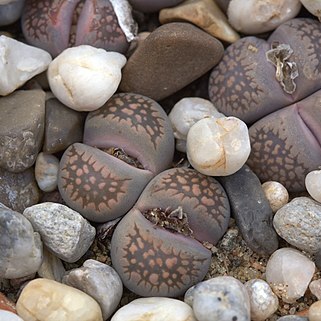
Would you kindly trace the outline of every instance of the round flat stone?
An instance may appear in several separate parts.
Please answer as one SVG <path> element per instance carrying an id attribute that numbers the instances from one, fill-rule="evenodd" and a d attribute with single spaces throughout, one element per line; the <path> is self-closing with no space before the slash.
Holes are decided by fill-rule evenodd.
<path id="1" fill-rule="evenodd" d="M 204 74 L 216 65 L 222 57 L 224 49 L 220 41 L 203 31 L 189 23 L 168 23 L 158 28 L 150 34 L 131 56 L 122 71 L 122 79 L 119 89 L 124 92 L 133 92 L 142 94 L 155 100 L 160 100 L 176 92 Z"/>

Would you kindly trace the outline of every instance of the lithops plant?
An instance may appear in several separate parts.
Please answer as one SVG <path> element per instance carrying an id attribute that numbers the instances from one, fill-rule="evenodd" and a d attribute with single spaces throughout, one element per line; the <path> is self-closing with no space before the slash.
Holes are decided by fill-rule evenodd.
<path id="1" fill-rule="evenodd" d="M 22 31 L 27 41 L 34 46 L 44 49 L 54 56 L 56 56 L 66 48 L 75 45 L 86 44 L 112 51 L 116 51 L 121 53 L 125 53 L 129 46 L 129 42 L 134 39 L 137 31 L 137 27 L 131 15 L 131 9 L 126 0 L 100 0 L 96 1 L 84 0 L 26 0 L 25 6 L 22 15 Z"/>
<path id="2" fill-rule="evenodd" d="M 83 143 L 76 143 L 67 148 L 61 159 L 58 180 L 58 188 L 65 202 L 71 207 L 90 220 L 98 222 L 105 222 L 124 215 L 134 204 L 147 183 L 157 174 L 171 166 L 174 150 L 174 138 L 170 122 L 166 114 L 159 104 L 150 98 L 141 95 L 128 93 L 115 94 L 101 109 L 88 113 L 85 124 Z"/>
<path id="3" fill-rule="evenodd" d="M 185 168 L 172 168 L 157 175 L 145 188 L 135 205 L 118 224 L 112 237 L 111 252 L 112 263 L 127 288 L 136 293 L 143 296 L 178 296 L 184 293 L 189 287 L 203 279 L 209 267 L 211 256 L 211 252 L 203 246 L 202 242 L 217 243 L 227 229 L 230 215 L 229 201 L 223 188 L 214 178 L 203 175 L 193 169 Z"/>
<path id="4" fill-rule="evenodd" d="M 316 162 L 320 157 L 320 124 L 321 116 L 317 98 L 302 101 L 321 88 L 321 72 L 320 68 L 321 54 L 321 26 L 318 21 L 306 18 L 297 18 L 288 21 L 277 28 L 270 36 L 267 41 L 254 37 L 245 37 L 228 47 L 222 60 L 212 71 L 209 83 L 209 92 L 210 98 L 219 111 L 228 116 L 232 115 L 241 119 L 253 127 L 249 128 L 252 150 L 248 163 L 263 182 L 267 180 L 276 180 L 283 184 L 290 192 L 304 190 L 304 178 L 307 173 L 319 166 Z M 280 109 L 303 100 L 298 104 L 284 112 Z"/>

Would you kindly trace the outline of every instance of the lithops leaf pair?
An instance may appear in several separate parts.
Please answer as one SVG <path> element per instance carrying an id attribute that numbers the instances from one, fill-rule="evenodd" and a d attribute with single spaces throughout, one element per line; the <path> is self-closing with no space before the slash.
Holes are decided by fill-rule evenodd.
<path id="1" fill-rule="evenodd" d="M 97 110 L 89 113 L 85 122 L 83 143 L 72 144 L 64 153 L 61 159 L 58 182 L 58 188 L 63 198 L 68 205 L 90 220 L 98 222 L 105 222 L 124 215 L 134 204 L 147 183 L 156 175 L 171 166 L 174 150 L 174 137 L 168 117 L 159 104 L 147 97 L 137 94 L 123 93 L 114 95 L 104 106 Z"/>
<path id="2" fill-rule="evenodd" d="M 136 25 L 132 18 L 130 8 L 127 2 L 123 0 L 100 0 L 96 1 L 84 0 L 71 0 L 67 1 L 61 0 L 26 0 L 22 16 L 22 31 L 27 41 L 31 44 L 46 50 L 54 56 L 56 56 L 66 48 L 73 45 L 77 46 L 83 44 L 91 45 L 111 51 L 115 51 L 125 53 L 129 46 L 129 41 L 133 38 L 136 31 Z"/>
<path id="3" fill-rule="evenodd" d="M 152 179 L 146 187 L 135 205 L 118 224 L 112 238 L 111 256 L 113 265 L 122 279 L 125 286 L 135 293 L 144 296 L 178 296 L 184 293 L 189 287 L 203 279 L 209 267 L 211 256 L 211 252 L 203 246 L 201 242 L 217 243 L 227 229 L 230 215 L 230 206 L 225 192 L 221 185 L 212 177 L 204 176 L 193 169 L 183 168 L 172 168 L 161 173 Z"/>
<path id="4" fill-rule="evenodd" d="M 222 60 L 213 70 L 209 82 L 209 93 L 211 100 L 219 110 L 228 116 L 232 115 L 241 119 L 250 125 L 250 134 L 252 150 L 248 163 L 262 181 L 269 180 L 276 180 L 286 186 L 290 192 L 304 190 L 304 178 L 307 173 L 320 165 L 320 137 L 321 125 L 320 105 L 317 98 L 306 98 L 321 88 L 321 74 L 320 70 L 321 52 L 321 26 L 318 21 L 306 18 L 296 18 L 282 24 L 271 34 L 267 41 L 254 37 L 245 37 L 228 47 Z M 281 109 L 291 105 L 286 111 Z"/>

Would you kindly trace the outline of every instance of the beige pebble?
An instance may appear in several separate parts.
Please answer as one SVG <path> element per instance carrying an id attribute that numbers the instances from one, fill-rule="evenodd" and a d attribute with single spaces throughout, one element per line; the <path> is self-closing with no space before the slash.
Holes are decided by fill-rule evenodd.
<path id="1" fill-rule="evenodd" d="M 320 321 L 321 319 L 321 301 L 317 301 L 312 304 L 309 309 L 309 313 L 308 315 L 309 321 Z"/>
<path id="2" fill-rule="evenodd" d="M 309 285 L 309 288 L 312 294 L 316 296 L 318 300 L 321 300 L 321 279 L 320 279 L 312 281 Z"/>
<path id="3" fill-rule="evenodd" d="M 308 173 L 305 178 L 305 185 L 308 192 L 312 198 L 318 202 L 321 202 L 321 170 L 315 170 Z"/>
<path id="4" fill-rule="evenodd" d="M 275 213 L 283 206 L 288 203 L 289 199 L 289 195 L 287 189 L 280 183 L 276 181 L 268 181 L 262 184 L 262 188 L 265 194 L 265 195 L 269 202 L 273 212 Z"/>
<path id="5" fill-rule="evenodd" d="M 22 291 L 16 305 L 18 315 L 25 321 L 103 321 L 101 309 L 96 301 L 88 295 L 79 290 L 52 280 L 44 279 L 35 279 L 27 284 Z"/>

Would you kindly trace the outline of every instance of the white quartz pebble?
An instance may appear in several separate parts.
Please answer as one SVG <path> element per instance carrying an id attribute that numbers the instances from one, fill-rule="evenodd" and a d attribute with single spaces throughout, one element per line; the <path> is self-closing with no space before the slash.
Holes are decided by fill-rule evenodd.
<path id="1" fill-rule="evenodd" d="M 185 303 L 179 300 L 169 298 L 161 297 L 151 297 L 147 298 L 140 298 L 133 301 L 119 309 L 114 315 L 110 321 L 163 321 L 197 321 L 194 316 L 193 311 L 191 307 Z"/>
<path id="2" fill-rule="evenodd" d="M 251 321 L 263 321 L 270 317 L 278 308 L 279 302 L 277 296 L 273 292 L 271 288 L 268 283 L 263 280 L 259 279 L 252 279 L 244 284 L 248 292 L 250 298 L 251 316 Z"/>
<path id="3" fill-rule="evenodd" d="M 308 173 L 305 178 L 305 185 L 308 192 L 313 199 L 321 203 L 321 170 L 315 170 Z"/>
<path id="4" fill-rule="evenodd" d="M 309 285 L 309 288 L 312 294 L 316 296 L 318 300 L 321 300 L 321 279 L 320 279 L 312 281 Z"/>
<path id="5" fill-rule="evenodd" d="M 52 59 L 49 53 L 41 49 L 28 45 L 6 36 L 2 35 L 0 39 L 0 95 L 4 96 L 11 93 L 36 75 L 46 70 Z"/>
<path id="6" fill-rule="evenodd" d="M 231 0 L 228 7 L 227 13 L 229 22 L 236 30 L 245 34 L 256 34 L 273 30 L 286 21 L 296 16 L 299 12 L 301 8 L 301 4 L 299 0 Z"/>
<path id="7" fill-rule="evenodd" d="M 177 102 L 174 106 L 169 114 L 169 118 L 171 122 L 173 129 L 174 135 L 176 139 L 176 149 L 182 152 L 186 152 L 186 141 L 188 132 L 192 125 L 194 125 L 197 121 L 207 117 L 213 117 L 215 118 L 224 117 L 224 115 L 220 113 L 210 101 L 202 98 L 196 97 L 186 97 Z"/>
<path id="8" fill-rule="evenodd" d="M 277 211 L 273 219 L 273 225 L 277 233 L 290 244 L 300 249 L 310 253 L 316 253 L 321 250 L 321 204 L 308 197 L 297 197 Z"/>
<path id="9" fill-rule="evenodd" d="M 3 321 L 25 321 L 22 319 L 17 315 L 11 312 L 4 310 L 0 310 L 0 320 Z"/>
<path id="10" fill-rule="evenodd" d="M 29 282 L 23 289 L 18 299 L 16 307 L 18 315 L 23 318 L 24 321 L 103 321 L 101 310 L 97 302 L 88 295 L 79 290 L 52 280 L 46 279 L 36 279 Z"/>
<path id="11" fill-rule="evenodd" d="M 101 308 L 104 320 L 106 320 L 116 309 L 121 299 L 123 291 L 123 284 L 117 272 L 109 265 L 90 259 L 85 261 L 82 267 L 71 270 L 63 277 L 63 283 L 74 287 L 86 293 L 95 299 L 99 304 Z"/>
<path id="12" fill-rule="evenodd" d="M 44 243 L 48 248 L 52 252 L 58 257 L 63 260 L 71 263 L 76 261 L 82 257 L 89 248 L 93 241 L 96 233 L 95 228 L 77 212 L 66 206 L 58 203 L 45 202 L 28 207 L 24 210 L 23 214 L 31 223 L 35 231 L 39 232 Z"/>
<path id="13" fill-rule="evenodd" d="M 59 164 L 59 159 L 55 156 L 50 154 L 46 154 L 42 152 L 40 152 L 37 157 L 35 165 L 35 177 L 38 185 L 41 190 L 45 192 L 49 192 L 54 191 L 57 187 L 58 178 Z"/>
<path id="14" fill-rule="evenodd" d="M 77 47 L 67 48 L 50 63 L 47 74 L 50 88 L 58 100 L 67 106 L 78 111 L 92 111 L 97 109 L 104 105 L 107 101 L 116 91 L 121 80 L 121 68 L 126 64 L 126 57 L 120 53 L 114 52 L 108 52 L 103 49 L 94 47 L 87 45 L 82 45 Z"/>
<path id="15" fill-rule="evenodd" d="M 292 303 L 303 296 L 312 278 L 315 271 L 315 264 L 298 250 L 290 248 L 281 248 L 274 252 L 269 259 L 266 268 L 266 279 L 276 294 L 285 302 Z"/>
<path id="16" fill-rule="evenodd" d="M 318 18 L 320 21 L 321 17 L 321 0 L 300 0 L 300 1 L 305 8 L 312 14 Z"/>
<path id="17" fill-rule="evenodd" d="M 221 118 L 204 118 L 195 123 L 190 129 L 187 136 L 187 157 L 192 166 L 198 171 L 203 174 L 213 176 L 225 176 L 233 174 L 243 166 L 248 158 L 251 150 L 250 141 L 247 127 L 245 123 L 236 117 L 223 117 Z"/>
<path id="18" fill-rule="evenodd" d="M 287 189 L 280 183 L 276 181 L 267 181 L 262 184 L 262 188 L 266 197 L 267 198 L 269 202 L 273 212 L 275 213 L 283 206 L 288 203 L 289 199 L 289 195 Z"/>

